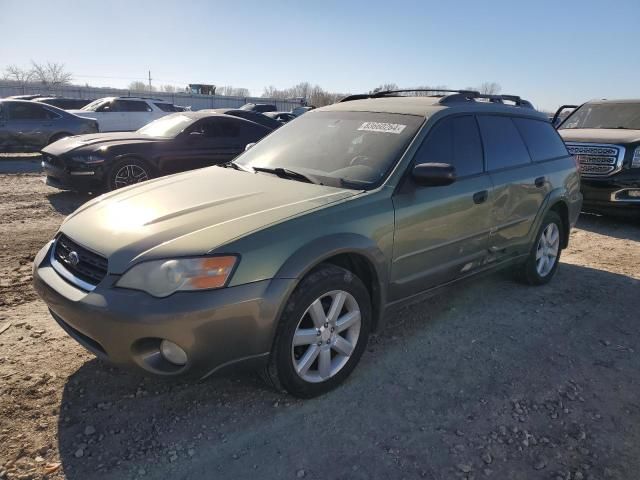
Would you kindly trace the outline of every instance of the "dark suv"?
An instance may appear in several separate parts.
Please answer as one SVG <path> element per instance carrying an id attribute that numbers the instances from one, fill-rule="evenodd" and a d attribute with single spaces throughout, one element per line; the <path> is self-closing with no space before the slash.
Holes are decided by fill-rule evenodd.
<path id="1" fill-rule="evenodd" d="M 34 284 L 56 321 L 75 339 L 99 357 L 165 376 L 192 373 L 202 377 L 238 363 L 260 367 L 271 384 L 303 397 L 318 395 L 338 385 L 354 369 L 365 349 L 370 331 L 384 327 L 386 311 L 474 275 L 511 266 L 523 281 L 537 286 L 552 279 L 582 205 L 576 163 L 545 116 L 517 97 L 485 97 L 476 92 L 462 91 L 439 97 L 403 97 L 399 91 L 362 95 L 308 113 L 272 132 L 224 168 L 214 167 L 151 181 L 94 199 L 69 216 L 54 239 L 35 258 Z"/>
<path id="2" fill-rule="evenodd" d="M 585 209 L 597 212 L 640 215 L 640 100 L 599 100 L 587 102 L 572 112 L 561 124 L 558 131 L 566 143 L 569 152 L 575 155 L 580 166 Z"/>

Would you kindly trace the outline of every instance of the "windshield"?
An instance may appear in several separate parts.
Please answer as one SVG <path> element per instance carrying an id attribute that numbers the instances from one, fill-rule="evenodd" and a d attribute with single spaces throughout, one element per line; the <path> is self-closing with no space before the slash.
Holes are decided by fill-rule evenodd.
<path id="1" fill-rule="evenodd" d="M 640 103 L 607 103 L 605 104 L 586 104 L 574 111 L 560 127 L 560 129 L 581 129 L 585 128 L 604 129 L 635 129 L 640 130 Z"/>
<path id="2" fill-rule="evenodd" d="M 95 100 L 81 108 L 81 110 L 86 111 L 96 111 L 98 107 L 109 100 L 102 98 L 104 99 L 99 99 Z"/>
<path id="3" fill-rule="evenodd" d="M 138 133 L 149 136 L 156 137 L 174 138 L 186 128 L 190 125 L 195 122 L 195 119 L 183 114 L 171 114 L 160 118 L 147 124 L 138 130 Z"/>
<path id="4" fill-rule="evenodd" d="M 291 170 L 316 178 L 328 185 L 338 186 L 353 183 L 364 189 L 373 188 L 383 180 L 418 130 L 425 118 L 420 116 L 383 113 L 328 111 L 308 114 L 281 127 L 234 161 L 243 168 L 279 168 Z"/>

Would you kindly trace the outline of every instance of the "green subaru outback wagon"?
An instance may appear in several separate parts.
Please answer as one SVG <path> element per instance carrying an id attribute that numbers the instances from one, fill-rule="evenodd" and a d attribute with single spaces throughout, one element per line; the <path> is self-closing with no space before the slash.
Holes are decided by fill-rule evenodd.
<path id="1" fill-rule="evenodd" d="M 213 167 L 152 180 L 95 198 L 66 218 L 55 238 L 40 251 L 34 263 L 34 285 L 55 319 L 67 333 L 100 358 L 164 376 L 192 374 L 202 377 L 238 364 L 259 368 L 270 383 L 300 397 L 313 397 L 341 384 L 356 366 L 365 349 L 370 332 L 383 328 L 388 310 L 474 275 L 509 266 L 516 269 L 520 279 L 536 286 L 552 279 L 580 210 L 582 200 L 576 163 L 547 119 L 518 97 L 484 96 L 472 91 L 455 91 L 439 96 L 411 96 L 411 92 L 398 91 L 348 97 L 338 104 L 314 110 L 273 132 L 225 167 Z"/>

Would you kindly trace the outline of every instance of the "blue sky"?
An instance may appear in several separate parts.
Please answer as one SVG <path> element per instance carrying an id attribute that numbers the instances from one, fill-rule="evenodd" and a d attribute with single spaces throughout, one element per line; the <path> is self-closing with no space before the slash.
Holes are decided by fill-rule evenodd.
<path id="1" fill-rule="evenodd" d="M 134 79 L 145 79 L 149 68 L 156 84 L 211 83 L 249 88 L 253 94 L 260 94 L 266 84 L 284 88 L 305 80 L 329 90 L 354 93 L 369 90 L 382 83 L 393 82 L 401 86 L 438 85 L 462 88 L 488 81 L 500 82 L 504 93 L 518 94 L 533 101 L 540 108 L 553 109 L 557 104 L 581 102 L 591 98 L 640 97 L 640 63 L 639 44 L 640 0 L 599 2 L 587 0 L 487 1 L 284 1 L 186 1 L 0 0 L 0 72 L 9 64 L 28 66 L 30 60 L 63 62 L 80 84 L 125 87 Z"/>

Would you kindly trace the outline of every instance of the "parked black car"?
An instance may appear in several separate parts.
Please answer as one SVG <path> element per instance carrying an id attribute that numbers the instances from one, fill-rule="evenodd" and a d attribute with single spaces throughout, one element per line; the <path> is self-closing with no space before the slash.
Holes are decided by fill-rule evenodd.
<path id="1" fill-rule="evenodd" d="M 33 99 L 33 101 L 50 105 L 66 110 L 80 109 L 95 100 L 91 99 L 79 99 L 75 98 L 53 97 L 40 97 Z"/>
<path id="2" fill-rule="evenodd" d="M 135 132 L 113 132 L 69 138 L 55 143 L 42 150 L 44 158 L 42 164 L 48 185 L 61 189 L 95 192 L 115 189 L 141 182 L 151 178 L 188 170 L 229 162 L 245 149 L 246 145 L 258 141 L 272 131 L 260 125 L 240 118 L 203 111 L 171 114 L 151 122 Z"/>
<path id="3" fill-rule="evenodd" d="M 635 215 L 640 214 L 640 99 L 635 100 L 601 100 L 587 102 L 576 109 L 560 124 L 558 131 L 565 142 L 570 153 L 574 155 L 580 167 L 581 177 L 581 190 L 584 195 L 584 210 L 602 213 L 630 214 Z"/>
<path id="4" fill-rule="evenodd" d="M 45 146 L 60 139 L 74 135 L 93 133 L 98 131 L 98 125 L 95 120 L 77 116 L 56 107 L 31 101 L 21 100 L 6 100 L 0 100 L 0 152 L 37 152 Z"/>
<path id="5" fill-rule="evenodd" d="M 264 113 L 264 115 L 270 118 L 272 118 L 281 122 L 282 123 L 287 123 L 292 120 L 296 118 L 296 117 L 297 116 L 290 112 L 285 112 L 278 111 L 274 112 L 268 112 Z"/>
<path id="6" fill-rule="evenodd" d="M 276 106 L 272 104 L 262 104 L 248 103 L 239 108 L 242 110 L 251 111 L 262 113 L 276 111 L 278 110 Z"/>
<path id="7" fill-rule="evenodd" d="M 248 110 L 236 109 L 220 108 L 216 109 L 208 110 L 245 119 L 259 124 L 269 129 L 274 130 L 282 126 L 282 122 L 268 117 L 262 113 L 254 111 Z"/>

